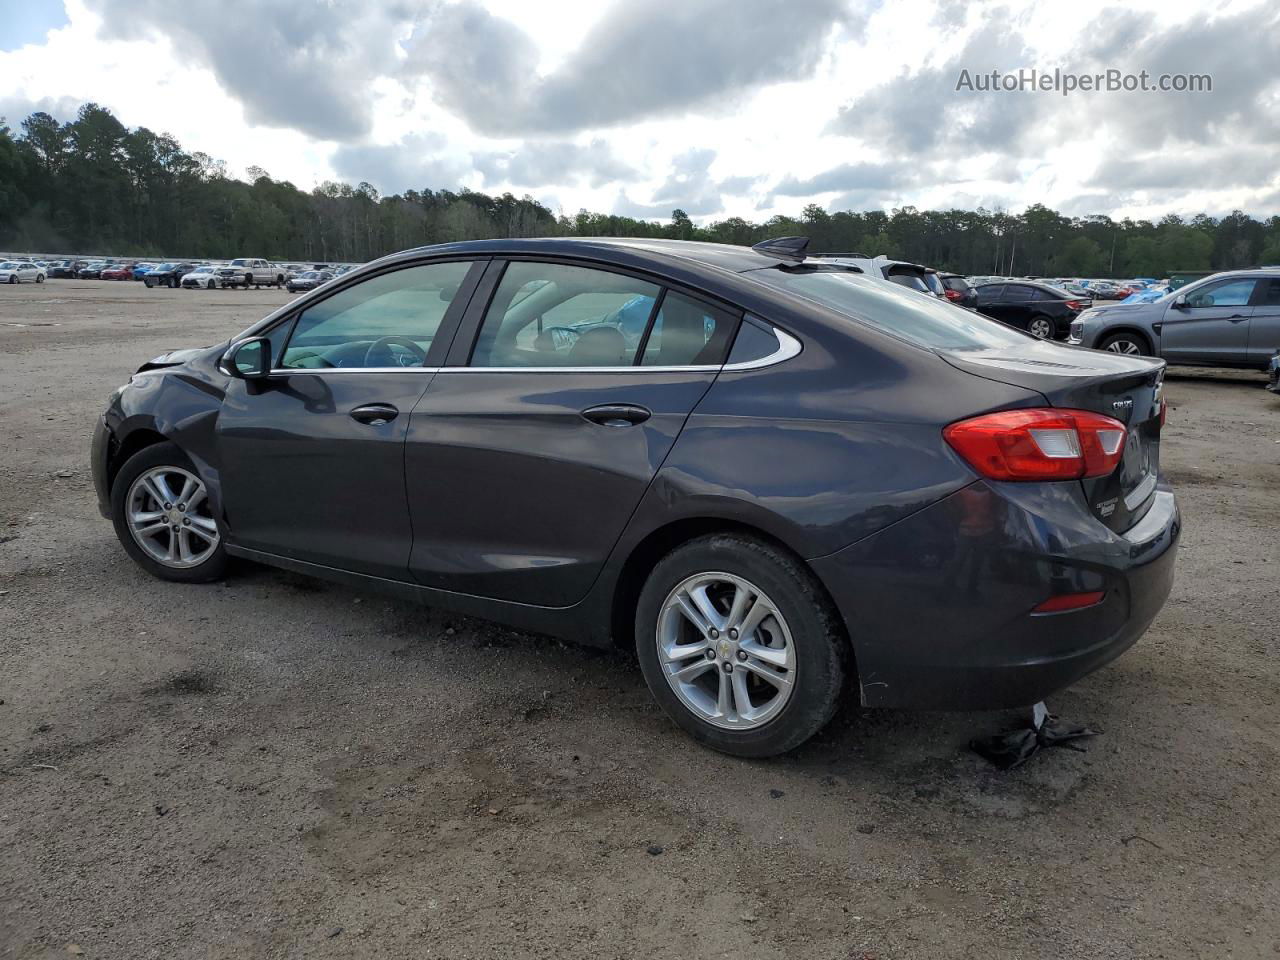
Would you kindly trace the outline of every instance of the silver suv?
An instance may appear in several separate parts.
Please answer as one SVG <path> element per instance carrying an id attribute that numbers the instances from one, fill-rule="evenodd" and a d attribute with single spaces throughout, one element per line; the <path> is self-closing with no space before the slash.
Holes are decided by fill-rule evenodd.
<path id="1" fill-rule="evenodd" d="M 1280 348 L 1280 267 L 1218 273 L 1189 284 L 1153 302 L 1107 304 L 1084 311 L 1071 325 L 1067 343 L 1124 354 L 1162 357 L 1171 363 L 1266 369 L 1273 354 Z"/>

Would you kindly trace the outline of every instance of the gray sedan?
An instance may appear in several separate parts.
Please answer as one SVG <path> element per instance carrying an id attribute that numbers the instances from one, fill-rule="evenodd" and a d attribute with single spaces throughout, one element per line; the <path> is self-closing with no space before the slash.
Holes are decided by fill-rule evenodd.
<path id="1" fill-rule="evenodd" d="M 1280 348 L 1280 267 L 1219 273 L 1192 283 L 1158 300 L 1148 303 L 1098 305 L 1082 313 L 1071 325 L 1068 343 L 1131 355 L 1159 356 L 1172 363 L 1265 369 L 1272 355 Z"/>

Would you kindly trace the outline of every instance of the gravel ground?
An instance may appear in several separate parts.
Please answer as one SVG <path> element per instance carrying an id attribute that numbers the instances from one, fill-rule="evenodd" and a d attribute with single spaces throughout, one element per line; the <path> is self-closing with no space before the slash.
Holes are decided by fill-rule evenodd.
<path id="1" fill-rule="evenodd" d="M 1003 774 L 964 749 L 969 738 L 1009 727 L 1017 715 L 864 712 L 851 702 L 828 730 L 793 755 L 766 763 L 737 761 L 696 748 L 657 711 L 633 661 L 262 568 L 242 565 L 223 586 L 177 586 L 147 578 L 128 560 L 96 510 L 86 457 L 91 426 L 111 391 L 142 361 L 169 348 L 216 342 L 283 302 L 283 292 L 145 290 L 139 283 L 58 281 L 0 291 L 0 957 L 346 956 L 611 958 L 1274 957 L 1280 948 L 1280 811 L 1277 702 L 1280 644 L 1280 403 L 1253 374 L 1173 376 L 1163 457 L 1186 516 L 1174 595 L 1148 634 L 1127 656 L 1054 698 L 1051 709 L 1104 731 L 1081 752 L 1054 750 Z"/>

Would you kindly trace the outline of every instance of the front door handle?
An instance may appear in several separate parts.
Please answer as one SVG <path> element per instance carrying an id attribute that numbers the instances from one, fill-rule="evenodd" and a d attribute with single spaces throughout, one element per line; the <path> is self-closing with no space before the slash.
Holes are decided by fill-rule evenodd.
<path id="1" fill-rule="evenodd" d="M 1232 322 L 1237 322 L 1241 320 L 1248 319 L 1247 315 L 1233 314 L 1228 317 L 1227 319 Z"/>
<path id="2" fill-rule="evenodd" d="M 586 409 L 581 412 L 581 416 L 588 421 L 610 427 L 625 427 L 640 424 L 649 419 L 652 414 L 649 410 L 641 406 L 632 404 L 603 404 Z"/>
<path id="3" fill-rule="evenodd" d="M 389 404 L 376 403 L 359 406 L 351 410 L 349 416 L 358 422 L 369 425 L 383 425 L 395 419 L 400 411 L 394 406 Z"/>

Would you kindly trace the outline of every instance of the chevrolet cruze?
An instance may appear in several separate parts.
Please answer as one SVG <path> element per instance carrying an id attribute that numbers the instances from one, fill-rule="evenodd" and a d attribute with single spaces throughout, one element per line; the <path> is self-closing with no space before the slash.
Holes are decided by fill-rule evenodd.
<path id="1" fill-rule="evenodd" d="M 726 753 L 764 757 L 796 747 L 826 724 L 847 688 L 869 707 L 977 709 L 1029 705 L 1108 663 L 1142 635 L 1171 589 L 1180 515 L 1159 468 L 1164 362 L 1057 345 L 829 261 L 806 259 L 803 238 L 783 238 L 751 248 L 658 240 L 560 239 L 474 241 L 412 250 L 371 263 L 291 302 L 227 342 L 155 358 L 115 393 L 94 434 L 92 466 L 101 506 L 129 555 L 150 573 L 169 581 L 214 581 L 233 557 L 247 559 L 590 643 L 634 645 L 648 687 L 669 716 L 697 739 Z"/>

